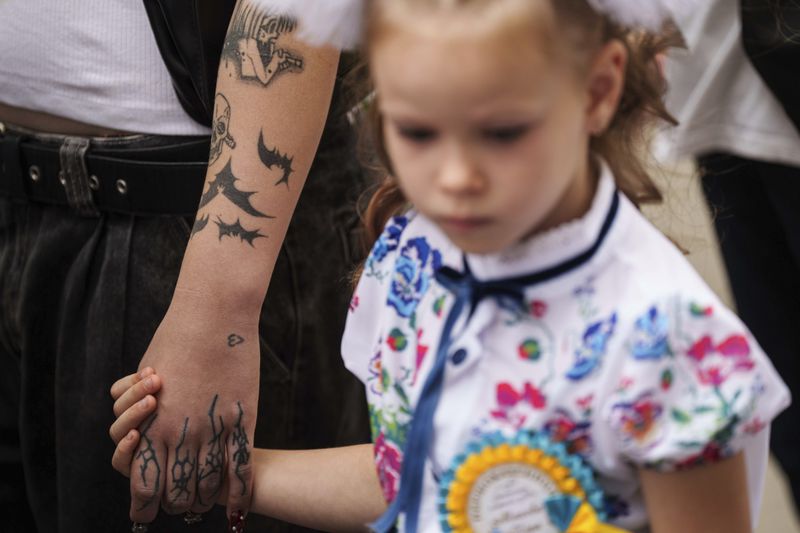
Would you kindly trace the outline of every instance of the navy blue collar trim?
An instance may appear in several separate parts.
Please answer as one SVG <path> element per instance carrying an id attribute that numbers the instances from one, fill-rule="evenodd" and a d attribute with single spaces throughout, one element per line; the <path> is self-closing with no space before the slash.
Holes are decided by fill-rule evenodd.
<path id="1" fill-rule="evenodd" d="M 605 240 L 615 220 L 619 210 L 620 200 L 620 194 L 618 190 L 615 190 L 608 212 L 604 220 L 596 240 L 590 247 L 581 253 L 554 266 L 540 271 L 515 277 L 503 278 L 503 282 L 507 282 L 523 286 L 530 286 L 544 282 L 562 275 L 577 268 L 590 260 L 600 248 Z M 471 272 L 465 255 L 463 259 L 465 272 Z"/>

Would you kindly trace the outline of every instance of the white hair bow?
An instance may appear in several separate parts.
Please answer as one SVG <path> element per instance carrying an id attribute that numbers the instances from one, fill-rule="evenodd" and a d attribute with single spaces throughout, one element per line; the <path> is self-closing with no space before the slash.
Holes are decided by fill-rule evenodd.
<path id="1" fill-rule="evenodd" d="M 327 44 L 342 49 L 354 48 L 360 40 L 364 5 L 365 0 L 254 0 L 272 12 L 290 15 L 297 19 L 300 23 L 299 36 L 310 44 L 317 45 Z"/>
<path id="2" fill-rule="evenodd" d="M 698 0 L 587 0 L 590 5 L 597 11 L 609 17 L 620 25 L 634 28 L 638 27 L 654 31 L 659 29 L 669 20 L 681 18 L 698 6 Z"/>
<path id="3" fill-rule="evenodd" d="M 362 20 L 365 0 L 254 0 L 272 11 L 292 15 L 300 21 L 300 37 L 312 44 L 328 44 L 344 49 L 356 46 L 361 35 Z M 594 9 L 622 25 L 634 28 L 638 27 L 649 30 L 657 30 L 668 20 L 685 16 L 698 5 L 699 0 L 586 0 Z"/>

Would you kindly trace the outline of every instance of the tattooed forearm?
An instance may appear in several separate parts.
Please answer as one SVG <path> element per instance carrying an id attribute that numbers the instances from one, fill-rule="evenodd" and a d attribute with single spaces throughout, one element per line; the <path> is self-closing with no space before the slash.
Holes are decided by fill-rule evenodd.
<path id="1" fill-rule="evenodd" d="M 146 500 L 139 509 L 141 511 L 157 501 L 159 491 L 161 475 L 161 469 L 153 443 L 149 435 L 149 430 L 157 417 L 155 413 L 150 419 L 146 421 L 140 431 L 141 439 L 140 449 L 136 455 L 136 459 L 141 459 L 140 472 L 141 477 L 144 487 L 148 487 L 147 475 L 149 470 L 154 469 L 152 497 Z"/>
<path id="2" fill-rule="evenodd" d="M 263 132 L 259 134 L 258 149 L 259 156 L 264 165 L 271 170 L 275 167 L 282 172 L 282 177 L 274 184 L 277 186 L 285 182 L 288 189 L 289 183 L 289 177 L 294 170 L 292 167 L 293 157 L 288 157 L 288 154 L 282 154 L 276 149 L 270 149 L 265 145 L 263 137 Z"/>
<path id="3" fill-rule="evenodd" d="M 212 432 L 212 438 L 208 441 L 209 449 L 204 463 L 199 469 L 197 478 L 198 488 L 203 480 L 210 479 L 209 483 L 216 487 L 211 497 L 215 499 L 222 487 L 222 472 L 224 456 L 222 437 L 225 428 L 222 416 L 217 417 L 215 411 L 218 395 L 215 395 L 210 406 L 208 413 L 211 422 Z M 212 502 L 203 502 L 202 497 L 202 492 L 197 490 L 198 500 L 201 505 L 205 505 Z"/>
<path id="4" fill-rule="evenodd" d="M 250 460 L 249 440 L 246 431 L 242 424 L 243 414 L 243 410 L 240 402 L 237 402 L 239 414 L 233 433 L 231 434 L 232 442 L 236 448 L 233 453 L 233 459 L 235 462 L 235 473 L 241 484 L 241 496 L 247 495 L 247 485 L 241 473 L 242 466 L 249 464 Z"/>
<path id="5" fill-rule="evenodd" d="M 223 62 L 221 75 L 267 86 L 283 73 L 300 72 L 304 69 L 304 58 L 298 53 L 286 46 L 291 46 L 291 39 L 286 39 L 296 28 L 297 22 L 289 17 L 272 14 L 259 8 L 250 0 L 240 0 L 233 13 L 222 52 Z M 233 152 L 230 152 L 226 165 L 210 180 L 197 209 L 202 210 L 218 197 L 224 197 L 245 214 L 255 217 L 273 219 L 274 217 L 256 208 L 250 198 L 258 192 L 243 190 L 236 187 L 239 180 L 232 170 Z M 221 92 L 216 95 L 209 160 L 209 165 L 221 164 L 223 152 L 235 149 L 239 150 L 238 133 L 234 136 L 232 125 L 233 107 L 225 94 Z M 275 173 L 275 186 L 285 185 L 289 188 L 294 157 L 280 152 L 277 147 L 271 149 L 266 145 L 262 132 L 257 146 L 260 159 L 267 168 Z M 229 212 L 219 211 L 214 222 L 219 230 L 219 241 L 224 237 L 236 237 L 254 247 L 254 240 L 266 237 L 259 228 L 248 229 L 244 227 L 238 218 L 231 224 L 222 219 L 229 216 Z M 206 211 L 198 217 L 191 232 L 191 236 L 201 232 L 208 226 L 213 214 Z"/>
<path id="6" fill-rule="evenodd" d="M 225 146 L 235 148 L 236 144 L 235 140 L 230 131 L 231 107 L 227 99 L 222 93 L 218 93 L 215 100 L 214 115 L 212 127 L 212 135 L 210 147 L 209 165 L 212 165 L 219 157 Z"/>
<path id="7" fill-rule="evenodd" d="M 266 238 L 266 236 L 260 233 L 258 229 L 250 230 L 246 230 L 241 224 L 240 220 L 237 218 L 236 222 L 232 224 L 227 224 L 219 217 L 214 221 L 219 229 L 219 240 L 221 241 L 223 237 L 229 236 L 232 237 L 239 237 L 242 242 L 247 242 L 252 247 L 254 248 L 253 241 L 258 238 Z"/>
<path id="8" fill-rule="evenodd" d="M 171 502 L 175 503 L 180 497 L 188 501 L 189 495 L 189 483 L 193 474 L 196 460 L 189 450 L 185 450 L 183 456 L 180 449 L 183 447 L 188 427 L 188 416 L 185 420 L 183 429 L 180 440 L 175 449 L 175 457 L 171 472 L 173 482 L 173 486 L 170 491 L 171 496 Z"/>
<path id="9" fill-rule="evenodd" d="M 247 1 L 241 1 L 233 14 L 223 50 L 224 65 L 230 77 L 235 75 L 237 79 L 255 82 L 267 87 L 275 78 L 284 73 L 303 71 L 304 60 L 298 53 L 283 47 L 279 41 L 281 36 L 295 31 L 296 23 L 292 18 L 267 14 Z"/>
<path id="10" fill-rule="evenodd" d="M 234 333 L 233 333 L 228 336 L 228 346 L 230 347 L 234 347 L 245 342 L 244 338 Z"/>

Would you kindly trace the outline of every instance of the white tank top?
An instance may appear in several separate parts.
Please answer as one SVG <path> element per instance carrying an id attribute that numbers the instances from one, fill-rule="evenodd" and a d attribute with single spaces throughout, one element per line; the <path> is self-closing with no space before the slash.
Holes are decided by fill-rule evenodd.
<path id="1" fill-rule="evenodd" d="M 0 0 L 0 102 L 9 105 L 44 112 L 95 125 L 135 132 L 168 135 L 208 134 L 209 129 L 195 122 L 182 108 L 173 90 L 170 76 L 161 58 L 141 0 Z"/>

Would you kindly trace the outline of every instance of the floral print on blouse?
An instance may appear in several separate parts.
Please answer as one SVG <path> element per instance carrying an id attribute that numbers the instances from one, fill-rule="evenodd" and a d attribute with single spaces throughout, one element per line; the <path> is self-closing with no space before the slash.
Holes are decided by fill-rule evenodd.
<path id="1" fill-rule="evenodd" d="M 421 531 L 439 531 L 436 503 L 437 479 L 469 442 L 497 431 L 511 438 L 522 430 L 542 432 L 588 461 L 606 496 L 605 511 L 612 524 L 631 530 L 644 529 L 648 523 L 637 468 L 673 471 L 719 460 L 741 451 L 754 455 L 770 421 L 789 403 L 788 391 L 749 332 L 732 312 L 725 308 L 678 251 L 623 197 L 607 235 L 593 256 L 526 289 L 524 311 L 487 297 L 457 322 L 445 372 L 443 392 L 434 420 L 434 441 L 427 462 L 419 526 Z M 429 219 L 411 212 L 390 221 L 372 249 L 351 305 L 342 347 L 344 362 L 366 385 L 378 473 L 387 502 L 394 499 L 399 488 L 404 448 L 415 406 L 441 339 L 444 323 L 456 297 L 434 278 L 443 265 L 462 272 L 464 256 Z M 465 257 L 476 279 L 499 279 L 547 270 L 582 253 L 596 242 L 616 191 L 611 174 L 606 168 L 589 212 L 583 218 L 535 237 L 500 254 Z"/>

